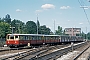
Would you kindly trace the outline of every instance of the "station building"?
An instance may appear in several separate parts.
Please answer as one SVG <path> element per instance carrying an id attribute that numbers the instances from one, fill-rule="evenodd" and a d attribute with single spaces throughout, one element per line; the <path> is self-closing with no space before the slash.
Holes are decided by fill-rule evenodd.
<path id="1" fill-rule="evenodd" d="M 65 34 L 71 36 L 80 36 L 81 32 L 81 28 L 65 28 Z"/>

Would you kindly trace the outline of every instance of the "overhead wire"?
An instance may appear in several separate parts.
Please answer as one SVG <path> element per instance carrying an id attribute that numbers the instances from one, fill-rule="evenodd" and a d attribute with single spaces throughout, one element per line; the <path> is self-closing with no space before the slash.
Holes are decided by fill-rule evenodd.
<path id="1" fill-rule="evenodd" d="M 90 26 L 90 22 L 87 14 L 85 10 L 84 5 L 83 5 L 84 3 L 85 4 L 82 0 L 78 0 L 79 3 L 82 7 L 84 12 L 89 24 Z M 80 3 L 83 3 L 83 4 L 82 4 Z M 80 1 L 81 1 L 81 2 L 80 2 Z"/>

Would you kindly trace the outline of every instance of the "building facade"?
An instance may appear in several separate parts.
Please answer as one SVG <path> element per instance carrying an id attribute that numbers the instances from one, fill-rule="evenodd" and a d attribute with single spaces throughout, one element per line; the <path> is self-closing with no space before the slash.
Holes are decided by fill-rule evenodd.
<path id="1" fill-rule="evenodd" d="M 65 28 L 65 34 L 71 36 L 80 36 L 81 32 L 81 28 Z"/>

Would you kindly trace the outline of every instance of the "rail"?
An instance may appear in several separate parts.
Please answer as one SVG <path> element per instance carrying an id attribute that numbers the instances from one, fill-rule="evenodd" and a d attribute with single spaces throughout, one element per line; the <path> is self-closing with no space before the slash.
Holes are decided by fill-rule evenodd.
<path id="1" fill-rule="evenodd" d="M 65 54 L 71 51 L 72 51 L 72 47 L 69 46 L 69 47 L 62 49 L 60 49 L 56 51 L 46 54 L 46 55 L 34 57 L 28 60 L 54 60 L 58 58 L 59 57 L 60 57 Z M 81 43 L 83 44 L 75 45 L 73 49 L 75 49 L 81 47 L 83 45 L 85 45 L 85 43 Z M 57 56 L 58 56 L 58 57 L 57 58 Z"/>
<path id="2" fill-rule="evenodd" d="M 16 60 L 21 59 L 25 57 L 31 55 L 29 56 L 33 55 L 32 56 L 32 58 L 28 60 L 33 60 L 31 59 L 36 60 L 37 60 L 41 58 L 41 59 L 43 60 L 45 59 L 42 59 L 43 57 L 47 58 L 48 59 L 53 59 L 51 58 L 56 59 L 54 58 L 60 54 L 63 54 L 61 55 L 59 56 L 61 56 L 64 54 L 68 53 L 68 51 L 72 51 L 72 48 L 69 46 L 67 49 L 66 47 L 64 51 L 64 48 L 60 50 L 60 49 L 57 51 L 53 51 L 55 52 L 42 56 L 39 55 L 45 53 L 48 49 L 46 47 L 38 49 L 34 49 L 21 53 L 11 56 L 3 58 L 2 59 L 2 60 L 11 59 Z M 84 44 L 86 43 L 84 43 L 77 45 L 76 45 L 75 46 L 74 50 L 75 49 L 77 48 L 81 46 L 83 45 L 81 44 L 85 45 Z M 32 54 L 37 54 L 35 55 Z M 79 46 L 77 47 L 76 47 L 77 46 Z M 41 51 L 42 51 L 42 52 L 41 53 Z"/>
<path id="3" fill-rule="evenodd" d="M 87 50 L 90 46 L 89 46 L 85 49 L 72 60 L 76 60 Z"/>
<path id="4" fill-rule="evenodd" d="M 43 48 L 41 48 L 37 49 L 39 48 L 29 50 L 21 53 L 18 53 L 14 55 L 1 58 L 0 59 L 3 60 L 11 59 L 16 60 L 20 59 L 29 55 L 31 55 L 35 53 L 39 52 L 44 49 L 47 49 L 45 48 L 41 47 Z"/>

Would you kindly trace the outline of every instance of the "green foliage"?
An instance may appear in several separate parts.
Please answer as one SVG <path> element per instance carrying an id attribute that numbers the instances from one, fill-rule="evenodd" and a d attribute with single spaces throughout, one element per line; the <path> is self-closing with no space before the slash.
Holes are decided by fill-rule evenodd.
<path id="1" fill-rule="evenodd" d="M 24 33 L 23 29 L 24 31 L 25 29 L 24 30 L 25 24 L 25 23 L 22 22 L 22 21 L 14 19 L 11 23 L 11 27 L 15 27 L 14 32 L 15 33 Z"/>
<path id="2" fill-rule="evenodd" d="M 4 17 L 6 18 L 0 18 L 0 38 L 2 38 L 6 37 L 7 34 L 11 33 L 11 31 L 10 27 L 16 27 L 14 29 L 14 33 L 27 34 L 36 34 L 37 32 L 37 24 L 38 26 L 38 34 L 44 34 L 48 35 L 51 34 L 55 34 L 49 29 L 51 28 L 46 27 L 46 25 L 40 26 L 40 24 L 38 20 L 37 20 L 36 24 L 34 21 L 27 21 L 26 24 L 23 22 L 19 20 L 14 19 L 14 20 L 11 21 L 10 15 L 8 14 Z M 63 32 L 62 27 L 58 26 L 58 30 L 55 31 L 56 36 L 57 35 L 65 35 L 65 29 Z M 90 32 L 86 34 L 83 32 L 82 32 L 80 36 L 82 36 L 85 40 L 86 38 L 90 39 Z"/>
<path id="3" fill-rule="evenodd" d="M 87 39 L 90 40 L 90 32 L 88 32 L 87 35 Z"/>
<path id="4" fill-rule="evenodd" d="M 65 33 L 65 29 L 63 32 L 63 35 L 67 35 Z"/>
<path id="5" fill-rule="evenodd" d="M 27 21 L 29 22 L 26 22 L 26 30 L 27 34 L 36 34 L 37 27 L 35 22 L 31 21 Z"/>
<path id="6" fill-rule="evenodd" d="M 62 27 L 58 26 L 58 30 L 56 30 L 55 34 L 58 35 L 62 35 L 63 34 Z"/>
<path id="7" fill-rule="evenodd" d="M 51 30 L 50 29 L 45 26 L 47 25 L 42 25 L 44 26 L 40 26 L 39 29 L 39 34 L 44 34 L 49 35 Z"/>
<path id="8" fill-rule="evenodd" d="M 86 39 L 86 35 L 82 30 L 81 36 L 85 39 Z"/>
<path id="9" fill-rule="evenodd" d="M 9 32 L 10 34 L 10 25 L 9 24 L 4 22 L 0 22 L 0 35 L 1 39 L 2 37 L 6 38 L 5 37 Z"/>
<path id="10" fill-rule="evenodd" d="M 2 21 L 0 17 L 0 23 Z"/>
<path id="11" fill-rule="evenodd" d="M 3 18 L 0 18 L 0 22 L 4 22 L 4 19 L 5 18 L 1 19 Z"/>
<path id="12" fill-rule="evenodd" d="M 10 23 L 9 24 L 11 23 L 11 19 L 9 14 L 7 14 L 4 19 L 6 23 Z"/>

